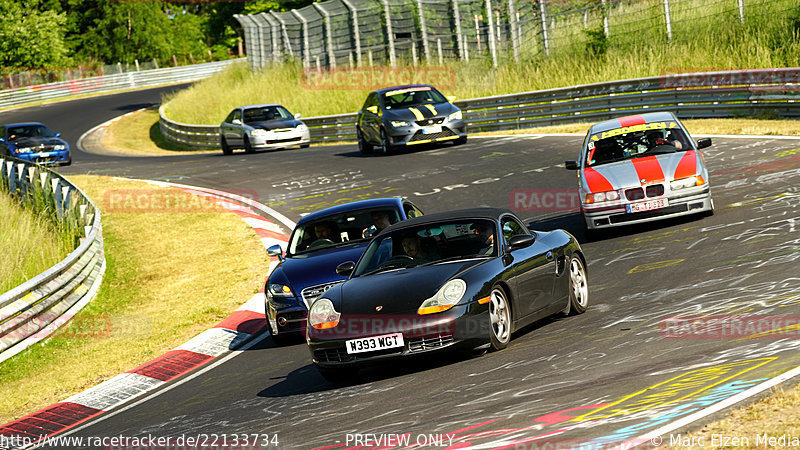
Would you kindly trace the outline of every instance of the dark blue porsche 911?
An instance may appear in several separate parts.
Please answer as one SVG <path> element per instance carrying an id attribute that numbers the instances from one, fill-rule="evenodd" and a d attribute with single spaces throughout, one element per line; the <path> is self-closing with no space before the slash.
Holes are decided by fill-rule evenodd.
<path id="1" fill-rule="evenodd" d="M 347 276 L 337 274 L 335 269 L 341 262 L 358 260 L 370 239 L 382 230 L 397 222 L 422 215 L 421 211 L 409 201 L 399 197 L 365 200 L 328 208 L 305 216 L 297 224 L 290 237 L 288 248 L 284 256 L 282 247 L 275 245 L 268 249 L 268 255 L 278 257 L 282 260 L 269 276 L 265 286 L 266 300 L 266 316 L 273 339 L 278 344 L 284 344 L 287 337 L 305 332 L 307 312 L 311 304 L 330 287 L 345 280 Z"/>
<path id="2" fill-rule="evenodd" d="M 346 282 L 335 285 L 314 302 L 308 314 L 307 339 L 313 362 L 327 379 L 334 381 L 350 379 L 358 367 L 383 361 L 457 348 L 468 350 L 490 347 L 499 351 L 507 346 L 514 331 L 546 316 L 584 312 L 588 304 L 588 282 L 585 259 L 581 247 L 574 237 L 562 230 L 546 232 L 529 231 L 519 218 L 505 209 L 480 208 L 427 215 L 396 224 L 384 230 L 373 239 L 357 263 L 347 262 L 336 268 L 339 273 L 351 275 Z"/>

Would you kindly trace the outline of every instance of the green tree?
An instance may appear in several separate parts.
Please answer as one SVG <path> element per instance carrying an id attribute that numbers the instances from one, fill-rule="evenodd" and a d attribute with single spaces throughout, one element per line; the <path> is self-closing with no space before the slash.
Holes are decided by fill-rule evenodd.
<path id="1" fill-rule="evenodd" d="M 0 0 L 0 65 L 7 67 L 32 68 L 39 68 L 65 65 L 70 63 L 62 29 L 66 22 L 66 15 L 52 10 L 38 11 L 38 2 L 29 2 L 19 3 L 15 0 Z"/>

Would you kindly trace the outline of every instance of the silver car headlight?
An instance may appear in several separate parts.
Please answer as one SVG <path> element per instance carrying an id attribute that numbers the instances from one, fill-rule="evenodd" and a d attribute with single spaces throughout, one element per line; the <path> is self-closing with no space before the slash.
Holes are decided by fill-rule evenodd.
<path id="1" fill-rule="evenodd" d="M 689 177 L 680 179 L 670 182 L 670 186 L 672 190 L 678 190 L 692 187 L 701 186 L 706 183 L 702 177 L 703 176 L 693 176 Z"/>
<path id="2" fill-rule="evenodd" d="M 460 301 L 466 291 L 467 283 L 460 279 L 453 279 L 444 284 L 434 296 L 424 301 L 418 309 L 417 313 L 421 315 L 432 314 L 448 310 Z"/>
<path id="3" fill-rule="evenodd" d="M 585 204 L 591 204 L 609 201 L 614 201 L 620 199 L 620 195 L 618 191 L 614 190 L 615 191 L 610 191 L 586 194 L 585 199 Z"/>
<path id="4" fill-rule="evenodd" d="M 463 115 L 461 110 L 459 110 L 457 111 L 452 113 L 448 116 L 448 120 L 461 120 L 463 119 Z"/>
<path id="5" fill-rule="evenodd" d="M 268 135 L 268 131 L 263 129 L 255 129 L 251 131 L 250 130 L 250 135 L 253 136 L 266 136 Z"/>
<path id="6" fill-rule="evenodd" d="M 300 124 L 296 126 L 296 130 L 300 132 L 305 132 L 309 129 L 308 128 L 304 123 L 300 123 Z"/>

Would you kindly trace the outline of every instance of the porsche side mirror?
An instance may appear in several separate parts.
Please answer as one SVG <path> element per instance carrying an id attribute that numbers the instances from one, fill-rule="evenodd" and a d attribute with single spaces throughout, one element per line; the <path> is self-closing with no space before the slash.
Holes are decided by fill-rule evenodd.
<path id="1" fill-rule="evenodd" d="M 355 268 L 355 263 L 352 261 L 347 261 L 340 264 L 336 267 L 336 273 L 342 276 L 350 276 Z"/>
<path id="2" fill-rule="evenodd" d="M 531 235 L 523 234 L 521 235 L 516 235 L 510 238 L 509 243 L 509 248 L 511 251 L 528 247 L 532 245 L 535 240 L 535 236 Z"/>
<path id="3" fill-rule="evenodd" d="M 579 168 L 577 161 L 572 160 L 569 160 L 565 161 L 565 168 L 568 170 L 578 170 Z"/>
<path id="4" fill-rule="evenodd" d="M 267 249 L 267 252 L 268 256 L 273 257 L 278 257 L 280 261 L 283 261 L 283 251 L 280 245 L 276 244 L 271 246 Z"/>
<path id="5" fill-rule="evenodd" d="M 295 113 L 294 116 L 295 119 L 299 119 L 301 117 L 301 113 Z"/>
<path id="6" fill-rule="evenodd" d="M 697 143 L 697 148 L 700 149 L 706 148 L 711 146 L 712 144 L 712 139 L 710 138 L 701 138 L 696 141 Z"/>

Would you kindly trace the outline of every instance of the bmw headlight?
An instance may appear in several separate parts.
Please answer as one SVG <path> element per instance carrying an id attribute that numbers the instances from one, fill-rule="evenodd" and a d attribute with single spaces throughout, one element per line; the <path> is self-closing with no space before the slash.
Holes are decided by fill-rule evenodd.
<path id="1" fill-rule="evenodd" d="M 448 120 L 462 120 L 463 116 L 462 111 L 460 110 L 457 111 L 452 113 L 448 116 Z"/>
<path id="2" fill-rule="evenodd" d="M 424 301 L 418 309 L 417 313 L 421 315 L 432 314 L 448 310 L 460 301 L 466 291 L 466 283 L 460 279 L 453 279 L 444 284 L 434 296 Z"/>
<path id="3" fill-rule="evenodd" d="M 620 196 L 618 191 L 614 190 L 615 191 L 610 191 L 594 193 L 587 194 L 585 197 L 585 203 L 588 204 L 600 203 L 601 202 L 619 200 Z"/>
<path id="4" fill-rule="evenodd" d="M 304 132 L 308 130 L 308 128 L 304 123 L 300 123 L 300 124 L 296 126 L 296 130 L 301 131 L 299 132 Z"/>
<path id="5" fill-rule="evenodd" d="M 331 300 L 323 297 L 316 300 L 313 304 L 309 312 L 308 317 L 309 324 L 316 329 L 327 329 L 336 327 L 338 325 L 341 314 L 337 312 Z"/>
<path id="6" fill-rule="evenodd" d="M 55 145 L 53 148 L 53 149 L 59 151 L 68 149 L 66 145 Z"/>
<path id="7" fill-rule="evenodd" d="M 408 122 L 404 121 L 391 121 L 391 125 L 396 128 L 403 127 L 405 127 L 409 125 Z"/>
<path id="8" fill-rule="evenodd" d="M 672 190 L 678 190 L 698 186 L 705 184 L 704 179 L 700 176 L 694 176 L 680 179 L 670 182 L 670 186 Z"/>
<path id="9" fill-rule="evenodd" d="M 26 147 L 16 148 L 15 151 L 17 153 L 29 153 L 33 152 L 34 149 L 32 148 Z"/>
<path id="10" fill-rule="evenodd" d="M 291 297 L 294 295 L 290 287 L 285 285 L 279 284 L 269 284 L 268 287 L 269 294 L 275 297 Z"/>
<path id="11" fill-rule="evenodd" d="M 261 129 L 255 129 L 250 132 L 251 136 L 267 136 L 268 134 L 267 130 Z"/>

